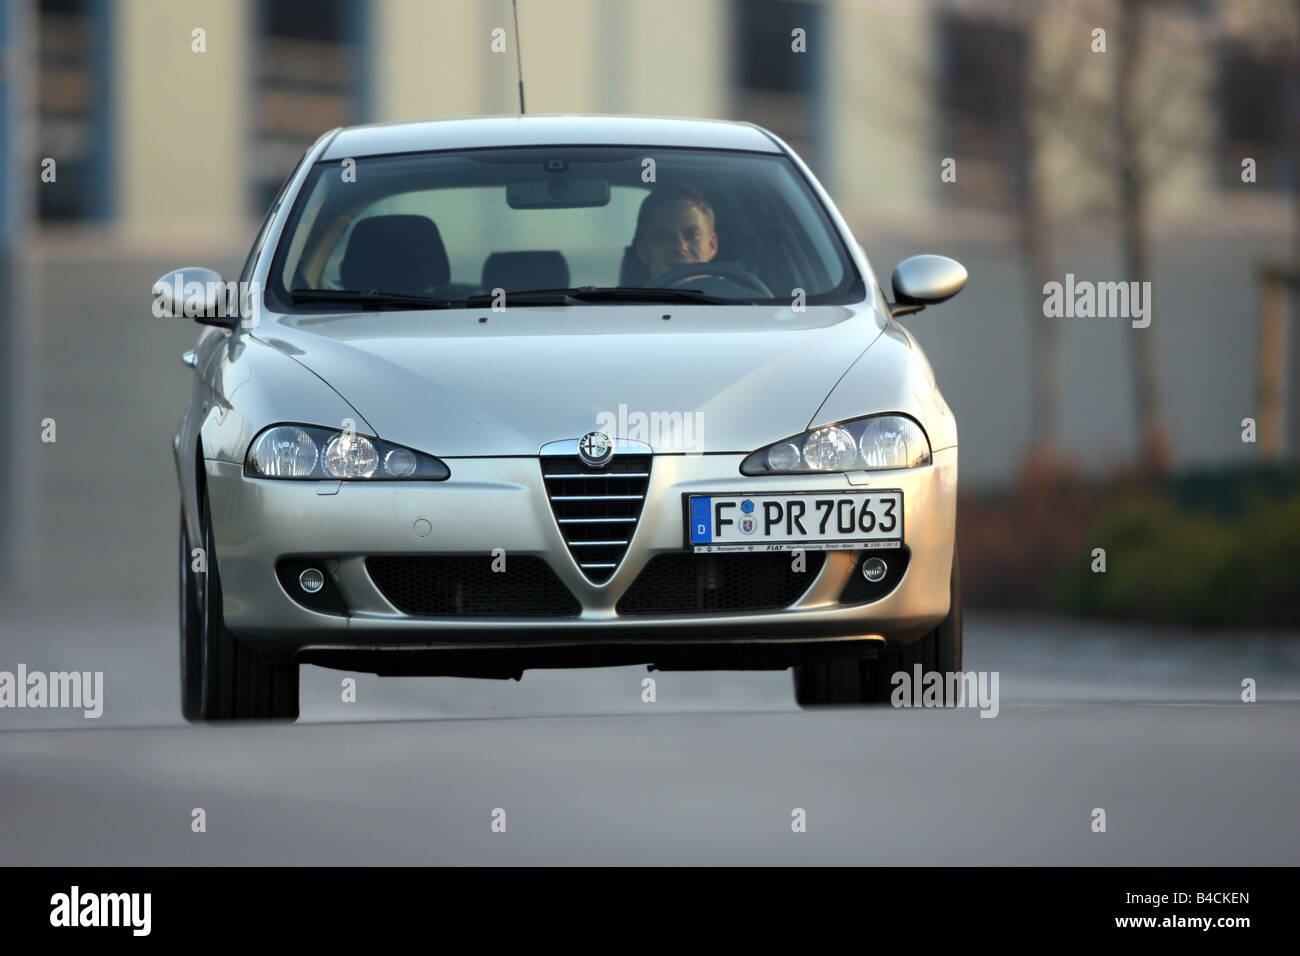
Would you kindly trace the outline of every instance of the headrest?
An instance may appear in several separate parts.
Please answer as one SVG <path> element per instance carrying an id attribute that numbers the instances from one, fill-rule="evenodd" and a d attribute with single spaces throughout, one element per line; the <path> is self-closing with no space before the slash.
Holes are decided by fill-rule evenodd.
<path id="1" fill-rule="evenodd" d="M 500 287 L 507 292 L 545 289 L 568 288 L 570 283 L 569 266 L 560 251 L 517 251 L 513 252 L 495 252 L 488 256 L 482 269 L 482 286 L 487 291 Z"/>
<path id="2" fill-rule="evenodd" d="M 437 226 L 430 218 L 418 215 L 384 215 L 361 219 L 353 226 L 344 257 L 340 265 L 340 277 L 345 288 L 360 291 L 378 291 L 420 295 L 449 284 L 450 278 L 449 260 Z"/>
<path id="3" fill-rule="evenodd" d="M 627 287 L 644 287 L 650 278 L 647 266 L 638 258 L 635 252 L 634 245 L 629 244 L 624 251 L 619 274 L 619 285 Z"/>

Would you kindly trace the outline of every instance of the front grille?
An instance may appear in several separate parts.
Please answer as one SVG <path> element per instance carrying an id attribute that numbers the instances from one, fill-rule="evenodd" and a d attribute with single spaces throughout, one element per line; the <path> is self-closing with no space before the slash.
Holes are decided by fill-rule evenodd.
<path id="1" fill-rule="evenodd" d="M 574 456 L 542 456 L 540 460 L 546 492 L 562 535 L 576 561 L 588 579 L 597 584 L 607 582 L 625 555 L 641 514 L 649 479 L 652 457 L 648 455 L 620 455 L 603 468 L 590 467 Z"/>
<path id="2" fill-rule="evenodd" d="M 367 571 L 385 598 L 404 614 L 416 616 L 573 617 L 580 614 L 581 608 L 577 600 L 542 559 L 532 556 L 505 556 L 504 570 L 493 570 L 494 559 L 490 556 L 435 556 L 431 557 L 371 557 L 366 560 Z"/>
<path id="3" fill-rule="evenodd" d="M 825 562 L 825 552 L 805 552 L 806 566 L 803 571 L 794 571 L 795 555 L 790 552 L 723 554 L 698 554 L 680 552 L 659 555 L 650 561 L 616 604 L 618 614 L 685 614 L 721 611 L 769 610 L 788 607 L 808 589 Z"/>

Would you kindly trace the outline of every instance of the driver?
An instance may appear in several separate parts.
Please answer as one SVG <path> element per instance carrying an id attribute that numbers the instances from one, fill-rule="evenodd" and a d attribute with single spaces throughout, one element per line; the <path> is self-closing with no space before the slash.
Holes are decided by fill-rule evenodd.
<path id="1" fill-rule="evenodd" d="M 650 281 L 682 265 L 709 262 L 716 256 L 718 249 L 714 212 L 702 193 L 695 187 L 683 182 L 662 185 L 648 195 L 640 207 L 633 243 L 635 254 L 648 269 Z"/>

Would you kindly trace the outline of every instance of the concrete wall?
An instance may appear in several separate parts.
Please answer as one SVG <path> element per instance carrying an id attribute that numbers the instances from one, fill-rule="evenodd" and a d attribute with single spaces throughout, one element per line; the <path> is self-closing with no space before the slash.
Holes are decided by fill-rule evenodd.
<path id="1" fill-rule="evenodd" d="M 251 39 L 251 0 L 121 0 L 113 5 L 116 48 L 113 61 L 117 114 L 113 144 L 119 195 L 119 224 L 126 232 L 161 236 L 192 231 L 197 225 L 214 234 L 240 234 L 248 222 L 247 195 L 248 80 Z M 192 52 L 193 29 L 206 30 L 206 53 Z"/>
<path id="2" fill-rule="evenodd" d="M 898 2 L 867 4 L 853 0 L 836 0 L 828 9 L 830 77 L 826 92 L 832 99 L 828 134 L 831 160 L 828 185 L 847 220 L 867 226 L 859 240 L 866 244 L 874 231 L 873 224 L 895 224 L 909 218 L 930 203 L 940 169 L 932 134 L 933 73 L 929 15 L 923 4 Z M 812 46 L 808 55 L 819 55 Z"/>

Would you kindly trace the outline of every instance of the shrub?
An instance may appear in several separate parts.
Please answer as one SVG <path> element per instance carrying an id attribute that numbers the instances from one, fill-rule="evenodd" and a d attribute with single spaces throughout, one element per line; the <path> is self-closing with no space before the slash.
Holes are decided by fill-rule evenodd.
<path id="1" fill-rule="evenodd" d="M 1073 568 L 1062 570 L 1058 607 L 1069 612 L 1201 626 L 1259 626 L 1300 627 L 1300 493 L 1280 500 L 1257 496 L 1237 520 L 1179 507 L 1167 496 L 1149 491 L 1126 494 L 1104 510 L 1088 538 L 1088 545 Z M 1108 568 L 1104 574 L 1091 572 L 1091 548 L 1105 548 Z"/>

